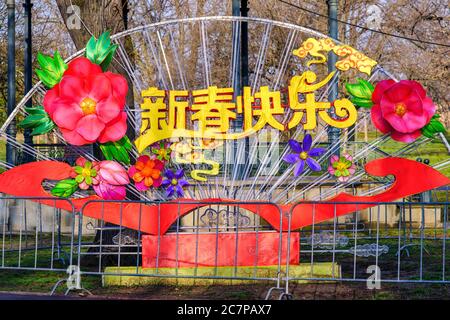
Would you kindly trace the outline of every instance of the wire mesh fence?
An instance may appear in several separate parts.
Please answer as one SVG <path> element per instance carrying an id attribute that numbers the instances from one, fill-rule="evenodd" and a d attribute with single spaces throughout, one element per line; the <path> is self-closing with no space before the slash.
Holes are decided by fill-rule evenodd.
<path id="1" fill-rule="evenodd" d="M 25 270 L 66 272 L 70 267 L 80 281 L 86 275 L 100 275 L 105 285 L 168 284 L 190 285 L 215 284 L 267 283 L 269 297 L 275 291 L 280 292 L 280 297 L 288 297 L 290 285 L 297 282 L 335 281 L 366 282 L 368 286 L 376 286 L 384 282 L 409 283 L 449 283 L 448 217 L 450 202 L 422 202 L 404 201 L 392 203 L 351 203 L 356 209 L 353 213 L 339 216 L 339 207 L 343 203 L 323 202 L 301 202 L 291 207 L 291 212 L 272 203 L 262 202 L 179 201 L 170 203 L 141 201 L 89 201 L 77 210 L 71 201 L 62 199 L 1 197 L 0 202 L 0 270 Z M 312 224 L 299 230 L 290 230 L 291 220 L 295 207 L 306 203 L 310 204 L 312 209 L 301 215 L 310 215 Z M 331 207 L 336 214 L 330 219 L 318 223 L 316 219 L 324 205 Z M 114 224 L 105 222 L 104 216 L 111 215 L 114 208 L 118 219 Z M 264 217 L 268 212 L 277 218 L 269 224 Z M 90 218 L 85 214 L 94 210 L 97 214 L 97 219 Z M 161 209 L 170 204 L 170 210 Z M 81 289 L 80 283 L 72 288 Z M 148 225 L 155 222 L 150 231 Z"/>

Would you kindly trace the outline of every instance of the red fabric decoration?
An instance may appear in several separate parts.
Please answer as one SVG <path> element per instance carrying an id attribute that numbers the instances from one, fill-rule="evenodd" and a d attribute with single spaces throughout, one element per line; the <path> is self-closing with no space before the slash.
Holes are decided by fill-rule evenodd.
<path id="1" fill-rule="evenodd" d="M 183 233 L 176 234 L 170 233 L 159 237 L 155 235 L 143 235 L 142 253 L 143 257 L 142 267 L 147 268 L 179 267 L 232 266 L 271 266 L 278 265 L 278 253 L 280 232 L 239 232 L 238 236 L 235 232 L 219 232 L 216 237 L 216 233 L 201 234 Z M 289 260 L 291 265 L 299 263 L 300 244 L 298 232 L 292 232 L 290 236 L 290 255 Z M 282 241 L 281 264 L 286 265 L 288 233 L 282 233 Z"/>
<path id="2" fill-rule="evenodd" d="M 367 173 L 382 177 L 390 175 L 395 176 L 395 180 L 390 188 L 379 194 L 363 197 L 342 193 L 328 200 L 337 203 L 336 205 L 321 203 L 314 204 L 305 202 L 298 205 L 290 205 L 278 206 L 271 204 L 252 204 L 248 202 L 244 204 L 228 199 L 216 199 L 192 200 L 184 199 L 156 205 L 147 205 L 140 203 L 127 202 L 123 203 L 101 202 L 86 203 L 90 200 L 101 200 L 96 196 L 72 200 L 74 207 L 84 215 L 137 230 L 150 234 L 164 234 L 177 219 L 195 209 L 217 202 L 231 204 L 235 203 L 240 207 L 253 212 L 263 218 L 276 229 L 288 230 L 287 213 L 292 212 L 291 230 L 295 230 L 312 224 L 317 223 L 360 210 L 376 206 L 376 202 L 391 202 L 413 194 L 420 193 L 450 184 L 450 179 L 431 167 L 427 165 L 411 160 L 393 157 L 374 160 L 368 163 L 365 168 Z M 71 168 L 68 164 L 54 161 L 43 161 L 25 164 L 11 169 L 0 175 L 0 192 L 15 196 L 32 197 L 50 197 L 56 200 L 38 200 L 42 203 L 67 210 L 72 210 L 70 203 L 64 200 L 50 196 L 42 187 L 43 180 L 61 180 L 69 177 Z"/>

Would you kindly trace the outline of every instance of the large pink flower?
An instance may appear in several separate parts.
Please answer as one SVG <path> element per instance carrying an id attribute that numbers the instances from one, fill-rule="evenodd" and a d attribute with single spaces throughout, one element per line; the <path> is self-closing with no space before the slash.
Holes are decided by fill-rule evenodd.
<path id="1" fill-rule="evenodd" d="M 92 63 L 86 58 L 80 57 L 70 62 L 60 82 L 47 92 L 43 102 L 45 110 L 61 131 L 66 141 L 71 144 L 76 145 L 90 144 L 97 141 L 101 143 L 120 140 L 125 134 L 127 128 L 126 121 L 127 117 L 124 111 L 125 101 L 128 88 L 126 79 L 120 75 L 109 72 L 102 72 L 100 66 Z"/>
<path id="2" fill-rule="evenodd" d="M 100 183 L 93 186 L 95 192 L 102 198 L 106 200 L 121 200 L 125 199 L 126 193 L 126 186 L 129 182 L 127 171 L 119 163 L 112 161 L 102 161 L 98 163 L 97 177 Z"/>
<path id="3" fill-rule="evenodd" d="M 377 84 L 372 95 L 372 100 L 374 104 L 371 110 L 371 114 L 372 120 L 377 129 L 384 133 L 390 133 L 393 140 L 409 143 L 415 140 L 421 135 L 421 129 L 429 123 L 436 110 L 435 106 L 430 98 L 426 96 L 426 92 L 419 82 L 408 80 L 403 80 L 396 82 L 393 80 L 383 80 Z"/>

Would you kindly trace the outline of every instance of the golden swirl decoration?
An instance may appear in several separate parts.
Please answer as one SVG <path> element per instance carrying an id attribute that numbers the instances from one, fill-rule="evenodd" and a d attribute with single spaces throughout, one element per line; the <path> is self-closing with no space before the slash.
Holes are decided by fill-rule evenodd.
<path id="1" fill-rule="evenodd" d="M 306 58 L 308 54 L 319 59 L 308 61 L 307 66 L 312 64 L 323 63 L 327 62 L 327 57 L 325 53 L 332 51 L 339 57 L 341 58 L 336 64 L 336 68 L 342 71 L 347 71 L 352 68 L 354 68 L 370 76 L 373 68 L 377 63 L 376 61 L 369 58 L 349 45 L 336 45 L 331 38 L 319 39 L 309 38 L 303 42 L 301 47 L 293 52 L 293 54 L 301 58 Z"/>

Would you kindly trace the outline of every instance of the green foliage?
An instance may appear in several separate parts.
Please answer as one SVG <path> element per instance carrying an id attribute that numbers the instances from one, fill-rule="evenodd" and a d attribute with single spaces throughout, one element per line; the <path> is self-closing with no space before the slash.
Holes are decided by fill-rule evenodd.
<path id="1" fill-rule="evenodd" d="M 51 119 L 42 106 L 35 106 L 37 107 L 25 108 L 25 109 L 29 115 L 23 120 L 19 123 L 19 127 L 27 129 L 33 129 L 30 135 L 39 135 L 44 134 L 50 131 L 55 127 L 55 123 Z"/>
<path id="2" fill-rule="evenodd" d="M 101 150 L 107 160 L 116 160 L 125 164 L 130 164 L 130 158 L 128 152 L 132 149 L 132 145 L 130 141 L 126 135 L 123 138 L 115 142 L 108 142 L 100 145 Z"/>
<path id="3" fill-rule="evenodd" d="M 50 56 L 45 55 L 39 52 L 37 56 L 37 60 L 40 67 L 40 69 L 36 69 L 36 73 L 39 78 L 48 88 L 52 88 L 58 83 L 59 83 L 64 73 L 68 67 L 64 62 L 58 52 L 59 51 L 55 51 L 54 58 Z"/>
<path id="4" fill-rule="evenodd" d="M 59 181 L 51 191 L 51 194 L 57 197 L 66 198 L 70 197 L 78 188 L 78 183 L 76 180 L 72 179 L 67 179 L 65 180 Z"/>
<path id="5" fill-rule="evenodd" d="M 430 121 L 426 126 L 422 128 L 422 135 L 429 138 L 434 138 L 435 134 L 440 133 L 438 132 L 446 133 L 446 130 L 443 124 L 438 120 L 441 117 L 437 114 L 435 114 Z"/>
<path id="6" fill-rule="evenodd" d="M 86 57 L 93 63 L 100 65 L 103 71 L 107 69 L 112 60 L 114 55 L 117 48 L 117 44 L 111 45 L 110 36 L 110 31 L 101 34 L 97 41 L 93 36 L 88 42 L 86 48 Z"/>
<path id="7" fill-rule="evenodd" d="M 365 80 L 357 78 L 358 83 L 351 84 L 346 82 L 345 86 L 347 90 L 350 95 L 350 99 L 352 103 L 359 107 L 367 108 L 371 108 L 373 106 L 372 99 L 372 94 L 374 90 L 373 85 L 369 82 Z"/>

